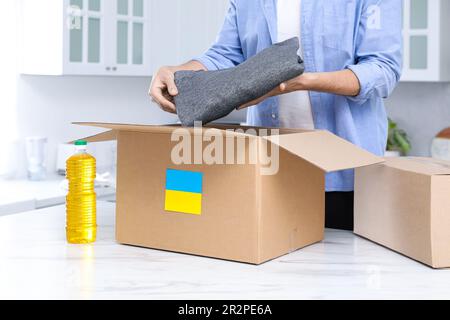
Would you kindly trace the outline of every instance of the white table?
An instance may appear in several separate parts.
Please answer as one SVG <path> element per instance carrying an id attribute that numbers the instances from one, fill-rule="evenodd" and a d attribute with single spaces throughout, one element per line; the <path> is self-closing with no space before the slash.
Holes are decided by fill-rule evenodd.
<path id="1" fill-rule="evenodd" d="M 38 209 L 64 204 L 65 202 L 66 191 L 61 188 L 61 183 L 64 178 L 59 176 L 52 176 L 44 181 L 33 182 L 25 179 L 15 180 L 0 180 L 0 216 L 7 215 Z M 113 199 L 115 194 L 115 188 L 96 187 L 97 198 L 102 199 Z"/>
<path id="2" fill-rule="evenodd" d="M 0 299 L 36 298 L 43 299 L 190 299 L 302 299 L 306 298 L 321 299 L 354 298 L 358 299 L 375 298 L 450 298 L 450 270 L 435 270 L 347 232 L 327 230 L 325 241 L 265 264 L 257 266 L 121 245 L 114 242 L 114 203 L 98 202 L 99 240 L 93 245 L 68 245 L 65 241 L 65 211 L 63 206 L 59 206 L 15 215 L 0 217 Z"/>

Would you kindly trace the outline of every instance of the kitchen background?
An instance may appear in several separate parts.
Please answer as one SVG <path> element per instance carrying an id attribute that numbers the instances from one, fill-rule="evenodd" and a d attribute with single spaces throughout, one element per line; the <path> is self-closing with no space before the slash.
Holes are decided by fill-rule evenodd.
<path id="1" fill-rule="evenodd" d="M 177 118 L 159 110 L 150 100 L 147 95 L 152 73 L 161 65 L 179 63 L 199 54 L 211 44 L 221 26 L 228 4 L 227 0 L 10 0 L 5 0 L 6 12 L 19 12 L 1 18 L 0 36 L 5 43 L 11 43 L 10 50 L 2 50 L 0 62 L 3 71 L 0 77 L 4 99 L 0 113 L 0 130 L 4 144 L 0 159 L 0 176 L 10 181 L 26 179 L 27 165 L 24 138 L 32 136 L 47 137 L 46 166 L 49 177 L 55 175 L 58 144 L 95 133 L 101 130 L 70 125 L 74 121 L 91 121 L 156 124 L 177 122 Z M 409 154 L 415 156 L 430 156 L 431 144 L 437 133 L 450 125 L 450 40 L 448 36 L 450 15 L 450 0 L 404 0 L 404 42 L 405 46 L 404 73 L 402 81 L 391 97 L 385 101 L 389 115 L 409 136 L 412 148 Z M 111 167 L 113 144 L 103 143 L 93 149 L 100 163 L 106 168 Z M 245 112 L 236 112 L 226 121 L 245 122 Z"/>

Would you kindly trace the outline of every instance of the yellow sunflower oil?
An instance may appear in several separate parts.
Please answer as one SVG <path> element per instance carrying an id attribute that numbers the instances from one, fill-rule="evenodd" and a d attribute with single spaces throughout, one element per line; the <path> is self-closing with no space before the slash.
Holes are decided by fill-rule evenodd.
<path id="1" fill-rule="evenodd" d="M 96 218 L 96 196 L 94 188 L 94 182 L 96 175 L 96 159 L 87 153 L 87 141 L 80 140 L 75 142 L 76 152 L 73 156 L 68 159 L 66 163 L 66 174 L 69 184 L 69 191 L 66 198 L 66 233 L 67 241 L 72 244 L 85 244 L 95 242 L 97 229 Z"/>

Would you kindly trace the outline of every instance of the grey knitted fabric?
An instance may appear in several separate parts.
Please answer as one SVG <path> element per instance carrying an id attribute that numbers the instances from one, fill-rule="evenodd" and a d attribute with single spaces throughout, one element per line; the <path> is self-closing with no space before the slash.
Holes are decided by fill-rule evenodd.
<path id="1" fill-rule="evenodd" d="M 299 38 L 293 38 L 273 45 L 236 67 L 228 69 L 215 71 L 180 71 L 175 73 L 175 81 L 179 94 L 174 98 L 178 115 L 183 126 L 193 126 L 195 121 L 201 121 L 205 124 L 218 119 L 225 117 L 237 108 L 266 94 L 282 83 L 298 76 L 304 72 L 304 66 L 302 58 L 298 56 L 299 44 Z"/>

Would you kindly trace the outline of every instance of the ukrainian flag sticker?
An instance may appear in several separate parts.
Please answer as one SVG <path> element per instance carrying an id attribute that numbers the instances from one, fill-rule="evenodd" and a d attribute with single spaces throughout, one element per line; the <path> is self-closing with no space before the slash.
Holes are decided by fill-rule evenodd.
<path id="1" fill-rule="evenodd" d="M 165 208 L 166 211 L 184 213 L 188 214 L 201 215 L 202 209 L 202 197 L 203 177 L 203 173 L 170 169 L 167 169 L 166 174 Z"/>

